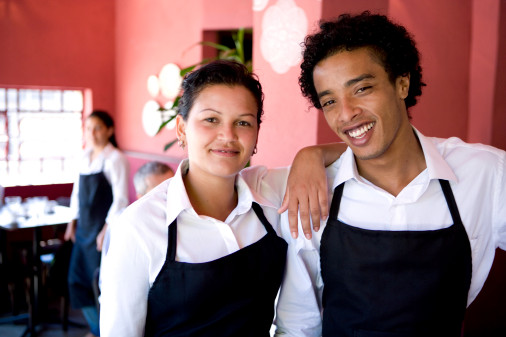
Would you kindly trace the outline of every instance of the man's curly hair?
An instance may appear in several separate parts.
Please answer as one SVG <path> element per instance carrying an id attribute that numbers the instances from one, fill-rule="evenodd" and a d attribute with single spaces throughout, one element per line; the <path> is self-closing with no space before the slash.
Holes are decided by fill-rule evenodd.
<path id="1" fill-rule="evenodd" d="M 420 65 L 419 54 L 413 39 L 404 27 L 391 22 L 385 15 L 371 14 L 368 10 L 358 15 L 343 14 L 333 21 L 320 21 L 320 31 L 312 35 L 307 36 L 303 44 L 304 49 L 299 82 L 303 96 L 307 97 L 317 109 L 322 109 L 319 100 L 313 81 L 313 72 L 315 67 L 320 61 L 341 51 L 351 51 L 363 47 L 368 47 L 376 54 L 378 59 L 383 65 L 391 82 L 395 83 L 396 77 L 410 74 L 410 85 L 408 95 L 405 100 L 406 108 L 413 106 L 417 103 L 417 96 L 422 95 L 422 86 L 426 86 L 422 81 L 422 69 Z"/>

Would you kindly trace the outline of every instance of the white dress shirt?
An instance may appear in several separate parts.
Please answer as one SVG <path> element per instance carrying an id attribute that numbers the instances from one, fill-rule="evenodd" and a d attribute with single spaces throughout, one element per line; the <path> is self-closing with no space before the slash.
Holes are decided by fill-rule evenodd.
<path id="1" fill-rule="evenodd" d="M 108 212 L 105 223 L 112 224 L 119 215 L 129 204 L 128 193 L 128 173 L 129 168 L 128 161 L 125 155 L 111 144 L 109 142 L 98 157 L 91 161 L 91 155 L 92 149 L 88 148 L 84 150 L 79 166 L 79 172 L 74 183 L 70 203 L 70 207 L 73 213 L 74 219 L 78 219 L 79 211 L 79 202 L 78 198 L 79 190 L 79 176 L 82 174 L 86 175 L 98 173 L 103 171 L 105 176 L 112 188 L 113 200 Z"/>
<path id="2" fill-rule="evenodd" d="M 496 248 L 506 249 L 506 152 L 486 145 L 466 143 L 457 138 L 442 139 L 426 137 L 416 130 L 425 158 L 427 167 L 395 197 L 365 179 L 358 174 L 353 154 L 350 148 L 335 162 L 327 168 L 330 202 L 335 187 L 345 182 L 338 219 L 346 224 L 364 229 L 402 231 L 434 230 L 449 227 L 453 222 L 438 179 L 449 180 L 461 218 L 470 240 L 472 253 L 472 277 L 468 298 L 468 305 L 474 300 L 483 286 L 493 262 Z M 319 232 L 313 234 L 312 240 L 306 240 L 301 236 L 296 240 L 291 239 L 287 230 L 282 230 L 284 239 L 290 243 L 285 279 L 281 290 L 277 312 L 278 331 L 276 335 L 303 336 L 321 336 L 321 296 L 323 289 L 323 283 L 321 279 L 319 252 L 321 236 L 327 223 L 322 221 Z M 289 227 L 287 216 L 283 214 L 281 220 L 282 229 Z"/>
<path id="3" fill-rule="evenodd" d="M 251 207 L 253 201 L 257 202 L 262 208 L 267 219 L 279 234 L 279 217 L 277 210 L 281 203 L 285 189 L 288 169 L 268 170 L 264 167 L 251 167 L 242 171 L 236 178 L 236 187 L 238 195 L 238 205 L 223 222 L 207 216 L 199 216 L 193 208 L 188 198 L 182 176 L 189 166 L 186 159 L 180 165 L 175 176 L 160 184 L 125 210 L 111 231 L 109 249 L 102 266 L 101 303 L 100 331 L 102 337 L 113 336 L 131 337 L 142 336 L 144 332 L 147 309 L 148 292 L 160 271 L 166 259 L 168 240 L 168 227 L 177 218 L 177 239 L 176 260 L 181 262 L 200 263 L 211 261 L 233 253 L 244 247 L 256 242 L 266 234 L 266 230 Z"/>

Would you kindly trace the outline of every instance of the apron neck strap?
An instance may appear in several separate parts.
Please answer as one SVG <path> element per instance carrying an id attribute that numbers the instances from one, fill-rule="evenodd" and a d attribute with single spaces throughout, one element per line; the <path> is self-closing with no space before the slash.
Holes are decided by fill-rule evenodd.
<path id="1" fill-rule="evenodd" d="M 344 182 L 343 182 L 334 189 L 334 193 L 333 196 L 329 213 L 329 218 L 332 219 L 337 219 L 338 214 L 340 206 L 340 203 L 343 191 L 344 186 Z"/>

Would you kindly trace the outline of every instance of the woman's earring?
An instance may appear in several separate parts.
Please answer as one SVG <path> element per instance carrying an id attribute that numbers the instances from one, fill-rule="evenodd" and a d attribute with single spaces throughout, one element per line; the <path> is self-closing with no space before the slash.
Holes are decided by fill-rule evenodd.
<path id="1" fill-rule="evenodd" d="M 178 140 L 178 146 L 183 149 L 185 148 L 185 144 L 183 140 L 179 139 Z"/>
<path id="2" fill-rule="evenodd" d="M 255 146 L 252 154 L 253 155 L 257 153 L 257 146 Z"/>

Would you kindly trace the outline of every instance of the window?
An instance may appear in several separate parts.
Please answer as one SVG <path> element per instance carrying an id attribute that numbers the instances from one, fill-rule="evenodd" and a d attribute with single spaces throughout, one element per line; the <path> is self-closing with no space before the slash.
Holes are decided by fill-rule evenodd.
<path id="1" fill-rule="evenodd" d="M 6 87 L 0 87 L 0 185 L 5 186 L 68 183 L 74 180 L 77 169 L 77 161 L 82 148 L 82 116 L 84 99 L 82 90 L 71 90 L 36 88 Z"/>

